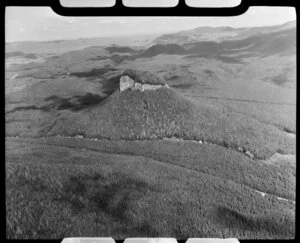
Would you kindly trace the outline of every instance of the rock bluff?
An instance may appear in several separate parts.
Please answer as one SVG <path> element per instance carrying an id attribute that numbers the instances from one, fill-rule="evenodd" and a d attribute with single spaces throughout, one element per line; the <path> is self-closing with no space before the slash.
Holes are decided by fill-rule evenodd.
<path id="1" fill-rule="evenodd" d="M 128 89 L 133 90 L 137 90 L 142 92 L 148 90 L 154 90 L 162 88 L 169 88 L 169 87 L 165 82 L 163 78 L 146 71 L 127 70 L 122 73 L 120 80 L 120 92 L 124 91 Z"/>

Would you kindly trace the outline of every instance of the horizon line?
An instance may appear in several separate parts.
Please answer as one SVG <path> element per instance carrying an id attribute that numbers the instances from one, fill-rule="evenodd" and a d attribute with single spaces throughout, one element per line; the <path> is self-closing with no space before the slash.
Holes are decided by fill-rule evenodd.
<path id="1" fill-rule="evenodd" d="M 244 29 L 256 28 L 273 27 L 277 26 L 286 25 L 286 24 L 296 22 L 296 18 L 295 20 L 290 20 L 285 22 L 281 24 L 272 25 L 256 26 L 235 27 L 227 26 L 229 25 L 219 26 L 207 26 L 209 25 L 201 26 L 190 29 L 175 31 L 170 31 L 169 33 L 165 31 L 163 32 L 143 33 L 138 34 L 134 35 L 130 34 L 116 35 L 102 36 L 96 37 L 98 36 L 92 37 L 71 38 L 69 39 L 66 38 L 62 39 L 40 40 L 30 40 L 10 41 L 4 43 L 6 44 L 21 43 L 28 42 L 43 43 L 47 42 L 64 41 L 72 41 L 90 39 L 95 39 L 116 38 L 123 38 L 135 36 L 135 37 L 142 36 L 148 36 L 146 35 L 152 36 L 156 35 L 175 34 L 181 32 L 194 30 L 200 28 L 211 28 L 213 29 L 222 28 L 241 29 L 246 28 Z"/>

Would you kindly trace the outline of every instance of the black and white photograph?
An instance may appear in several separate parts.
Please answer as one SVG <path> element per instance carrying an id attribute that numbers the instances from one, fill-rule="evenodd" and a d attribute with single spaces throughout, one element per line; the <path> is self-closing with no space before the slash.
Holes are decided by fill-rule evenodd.
<path id="1" fill-rule="evenodd" d="M 7 6 L 5 10 L 5 147 L 6 239 L 57 239 L 83 237 L 110 237 L 115 240 L 138 237 L 166 237 L 165 242 L 195 238 L 276 239 L 295 239 L 296 165 L 296 12 L 294 7 L 252 6 L 244 14 L 232 16 L 141 16 L 61 16 L 48 7 L 30 6 Z"/>

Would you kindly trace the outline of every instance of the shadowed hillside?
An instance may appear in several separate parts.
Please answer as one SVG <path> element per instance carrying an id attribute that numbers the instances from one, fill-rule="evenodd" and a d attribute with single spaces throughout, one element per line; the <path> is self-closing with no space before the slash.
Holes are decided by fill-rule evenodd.
<path id="1" fill-rule="evenodd" d="M 35 59 L 37 58 L 35 54 L 29 53 L 31 54 L 24 53 L 20 51 L 17 51 L 13 52 L 8 52 L 5 54 L 5 58 L 16 57 L 21 57 L 29 59 Z"/>
<path id="2" fill-rule="evenodd" d="M 184 132 L 181 128 L 193 113 L 193 106 L 189 101 L 179 94 L 173 91 L 165 89 L 143 92 L 127 90 L 123 92 L 117 91 L 98 106 L 85 110 L 83 114 L 73 114 L 72 116 L 82 115 L 83 120 L 77 122 L 67 129 L 68 120 L 66 124 L 64 119 L 58 120 L 56 125 L 51 132 L 57 134 L 61 133 L 70 134 L 81 133 L 89 137 L 102 137 L 114 139 L 151 139 L 160 137 L 176 135 L 182 138 Z"/>
<path id="3" fill-rule="evenodd" d="M 214 42 L 202 41 L 204 42 L 193 43 L 184 45 L 185 50 L 186 49 L 188 53 L 192 54 L 211 55 L 217 55 L 221 53 L 221 47 L 218 43 Z"/>
<path id="4" fill-rule="evenodd" d="M 112 46 L 104 48 L 109 52 L 112 53 L 116 52 L 121 53 L 133 53 L 137 52 L 137 51 L 129 47 L 123 46 Z"/>
<path id="5" fill-rule="evenodd" d="M 132 79 L 142 84 L 162 85 L 165 85 L 166 82 L 165 81 L 162 77 L 158 75 L 154 75 L 150 72 L 137 70 L 129 69 L 124 71 L 123 71 L 122 75 L 124 76 L 128 76 Z"/>
<path id="6" fill-rule="evenodd" d="M 157 44 L 159 45 L 154 45 L 147 49 L 136 57 L 141 58 L 147 58 L 161 54 L 177 55 L 181 55 L 186 53 L 186 51 L 182 46 L 175 44 L 169 44 L 163 45 Z"/>

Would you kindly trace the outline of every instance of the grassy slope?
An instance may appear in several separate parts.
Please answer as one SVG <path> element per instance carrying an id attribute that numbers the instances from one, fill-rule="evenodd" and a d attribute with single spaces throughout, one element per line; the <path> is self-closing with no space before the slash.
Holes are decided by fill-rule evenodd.
<path id="1" fill-rule="evenodd" d="M 196 166 L 191 159 L 192 155 L 201 159 L 194 147 L 164 141 L 158 142 L 109 142 L 105 141 L 84 143 L 75 139 L 41 140 L 8 139 L 6 143 L 7 233 L 8 238 L 58 238 L 80 236 L 111 236 L 117 239 L 138 236 L 169 236 L 178 238 L 199 237 L 273 238 L 291 238 L 294 234 L 294 204 L 269 196 L 263 197 L 249 187 L 224 177 L 224 173 L 218 172 L 217 165 L 202 164 L 203 170 Z M 170 162 L 176 155 L 176 151 L 182 156 L 187 156 L 187 165 L 182 165 Z M 200 152 L 212 155 L 210 146 L 204 146 Z M 242 173 L 243 167 L 238 165 L 231 173 Z M 107 153 L 109 149 L 115 151 L 128 150 L 119 154 Z M 216 157 L 223 149 L 218 147 L 215 151 Z M 271 165 L 268 174 L 274 172 Z M 289 173 L 282 170 L 285 176 Z M 166 159 L 161 161 L 159 157 Z"/>
<path id="2" fill-rule="evenodd" d="M 119 66 L 124 69 L 132 67 L 159 73 L 166 79 L 169 86 L 173 86 L 179 92 L 187 96 L 195 98 L 200 97 L 211 100 L 223 106 L 224 104 L 229 108 L 246 116 L 250 116 L 263 122 L 271 124 L 283 130 L 285 128 L 295 133 L 296 108 L 296 94 L 295 89 L 296 81 L 295 77 L 296 73 L 296 61 L 295 55 L 287 56 L 282 56 L 276 55 L 263 58 L 243 58 L 244 64 L 230 64 L 208 58 L 198 58 L 194 60 L 185 60 L 181 57 L 175 56 L 160 55 L 153 59 L 147 59 L 135 61 Z M 272 80 L 280 76 L 286 72 L 287 77 L 283 79 L 284 83 L 280 85 L 275 84 Z"/>
<path id="3" fill-rule="evenodd" d="M 285 165 L 281 168 L 274 164 L 266 164 L 259 161 L 255 161 L 251 160 L 246 156 L 235 151 L 229 150 L 221 146 L 208 144 L 206 145 L 190 142 L 173 142 L 161 140 L 127 141 L 123 140 L 119 141 L 100 140 L 96 142 L 88 139 L 57 137 L 38 139 L 36 141 L 29 138 L 22 140 L 35 144 L 44 144 L 58 146 L 62 144 L 67 147 L 82 149 L 83 148 L 91 150 L 113 154 L 121 154 L 142 156 L 186 168 L 206 173 L 236 182 L 236 183 L 246 185 L 252 188 L 285 198 L 295 199 L 295 165 Z"/>
<path id="4" fill-rule="evenodd" d="M 46 128 L 50 135 L 67 135 L 72 136 L 79 134 L 89 137 L 117 139 L 151 139 L 174 136 L 186 139 L 205 140 L 227 147 L 231 147 L 235 149 L 239 146 L 254 153 L 257 158 L 265 158 L 270 156 L 279 151 L 285 153 L 295 153 L 295 140 L 285 135 L 286 134 L 273 126 L 262 123 L 256 120 L 228 110 L 226 108 L 204 99 L 195 101 L 188 99 L 171 89 L 161 89 L 161 90 L 141 92 L 135 91 L 126 91 L 121 93 L 117 91 L 101 104 L 76 113 L 65 116 L 56 120 L 55 125 L 50 129 Z"/>
<path id="5" fill-rule="evenodd" d="M 229 66 L 222 63 L 201 58 L 190 64 L 190 70 L 197 78 L 202 85 L 201 87 L 193 86 L 193 89 L 188 90 L 184 90 L 184 95 L 194 97 L 196 100 L 198 96 L 202 98 L 207 98 L 217 103 L 244 115 L 254 118 L 264 123 L 271 124 L 282 130 L 288 130 L 295 133 L 296 125 L 296 92 L 295 88 L 296 82 L 295 75 L 296 73 L 295 56 L 284 57 L 276 56 L 271 56 L 264 58 L 250 58 L 245 60 L 245 65 L 233 65 Z M 289 78 L 285 79 L 286 83 L 279 85 L 273 83 L 272 80 L 288 68 Z M 214 77 L 210 79 L 202 76 L 205 70 L 212 70 Z M 209 85 L 210 89 L 204 89 L 202 88 Z M 224 72 L 225 68 L 229 69 Z"/>

